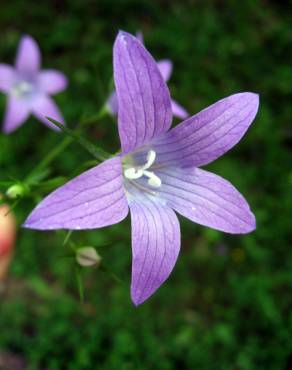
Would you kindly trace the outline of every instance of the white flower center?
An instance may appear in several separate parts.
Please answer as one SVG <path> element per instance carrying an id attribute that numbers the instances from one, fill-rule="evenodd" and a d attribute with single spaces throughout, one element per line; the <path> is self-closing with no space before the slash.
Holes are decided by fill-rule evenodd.
<path id="1" fill-rule="evenodd" d="M 124 175 L 127 179 L 131 180 L 135 180 L 140 178 L 145 175 L 148 179 L 148 184 L 153 187 L 156 188 L 160 187 L 162 182 L 160 178 L 153 172 L 148 170 L 153 164 L 154 163 L 156 158 L 156 154 L 154 150 L 150 150 L 147 155 L 147 160 L 146 164 L 142 166 L 130 167 L 124 170 Z"/>
<path id="2" fill-rule="evenodd" d="M 33 92 L 34 88 L 32 84 L 26 81 L 21 81 L 15 85 L 12 89 L 12 94 L 17 97 L 21 97 L 30 93 Z"/>

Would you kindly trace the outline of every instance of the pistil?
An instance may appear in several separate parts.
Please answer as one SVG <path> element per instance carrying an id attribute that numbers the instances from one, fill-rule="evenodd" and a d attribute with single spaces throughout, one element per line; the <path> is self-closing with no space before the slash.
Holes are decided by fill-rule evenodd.
<path id="1" fill-rule="evenodd" d="M 124 175 L 127 179 L 131 180 L 135 180 L 140 178 L 144 176 L 148 178 L 148 184 L 153 187 L 156 188 L 160 187 L 162 182 L 160 178 L 153 172 L 147 170 L 154 164 L 156 157 L 156 152 L 152 150 L 150 150 L 147 155 L 147 160 L 146 164 L 142 166 L 130 167 L 124 170 Z"/>
<path id="2" fill-rule="evenodd" d="M 12 94 L 17 97 L 21 97 L 30 93 L 33 91 L 33 85 L 26 81 L 22 81 L 20 82 L 14 86 L 12 90 Z"/>

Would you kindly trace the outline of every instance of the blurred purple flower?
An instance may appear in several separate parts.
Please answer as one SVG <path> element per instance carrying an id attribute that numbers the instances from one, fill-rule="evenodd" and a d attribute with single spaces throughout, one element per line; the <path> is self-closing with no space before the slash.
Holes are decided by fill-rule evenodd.
<path id="1" fill-rule="evenodd" d="M 67 80 L 65 76 L 58 71 L 52 69 L 40 70 L 41 57 L 39 47 L 33 38 L 29 36 L 25 36 L 21 39 L 16 58 L 15 67 L 5 64 L 0 64 L 0 90 L 6 94 L 8 99 L 3 126 L 3 132 L 7 133 L 11 133 L 24 123 L 31 113 L 38 119 L 50 127 L 56 130 L 56 126 L 46 119 L 46 115 L 60 122 L 64 122 L 61 114 L 57 106 L 49 96 L 57 93 L 65 89 L 67 85 Z"/>
<path id="2" fill-rule="evenodd" d="M 41 230 L 58 229 L 94 229 L 117 223 L 126 217 L 130 207 L 132 227 L 132 251 L 133 255 L 131 293 L 133 302 L 137 305 L 149 298 L 168 277 L 174 266 L 178 256 L 180 247 L 180 227 L 175 211 L 195 222 L 222 231 L 232 233 L 248 233 L 255 229 L 255 218 L 243 196 L 227 181 L 218 176 L 198 168 L 215 160 L 231 148 L 241 139 L 256 115 L 258 108 L 258 96 L 253 93 L 238 93 L 219 101 L 170 130 L 172 118 L 171 104 L 169 92 L 153 58 L 136 38 L 125 32 L 120 32 L 114 44 L 114 76 L 119 106 L 118 124 L 122 150 L 121 155 L 110 159 L 77 177 L 55 191 L 39 204 L 25 222 L 24 227 Z"/>
<path id="3" fill-rule="evenodd" d="M 170 78 L 172 73 L 173 67 L 172 61 L 167 59 L 165 59 L 157 62 L 157 66 L 165 82 L 167 82 Z M 189 115 L 187 111 L 179 104 L 175 101 L 176 100 L 171 99 L 171 107 L 173 115 L 177 117 L 182 119 L 186 119 Z M 108 100 L 107 105 L 109 110 L 113 115 L 117 115 L 118 113 L 118 101 L 116 91 L 113 91 L 110 96 Z M 142 32 L 137 32 L 136 36 L 139 41 L 143 44 L 143 36 Z"/>

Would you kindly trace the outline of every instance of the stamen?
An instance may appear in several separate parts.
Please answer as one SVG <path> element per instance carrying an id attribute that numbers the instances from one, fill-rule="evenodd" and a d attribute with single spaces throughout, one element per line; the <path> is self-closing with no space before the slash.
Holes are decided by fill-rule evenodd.
<path id="1" fill-rule="evenodd" d="M 147 161 L 146 163 L 142 168 L 145 170 L 151 167 L 155 161 L 156 157 L 156 152 L 152 150 L 150 150 L 147 155 Z"/>
<path id="2" fill-rule="evenodd" d="M 162 183 L 160 178 L 152 172 L 144 170 L 144 173 L 143 173 L 147 178 L 148 176 L 148 184 L 156 188 L 160 187 Z"/>
<path id="3" fill-rule="evenodd" d="M 131 168 L 129 168 L 124 171 L 124 174 L 126 178 L 131 179 L 137 179 L 143 176 L 143 170 L 141 169 L 137 169 L 133 167 Z"/>
<path id="4" fill-rule="evenodd" d="M 33 90 L 33 86 L 29 83 L 26 81 L 22 81 L 17 84 L 17 85 L 13 87 L 12 92 L 16 97 L 20 97 L 27 94 L 32 92 Z"/>
<path id="5" fill-rule="evenodd" d="M 155 151 L 151 150 L 150 150 L 147 155 L 147 160 L 146 164 L 142 166 L 132 167 L 128 168 L 124 170 L 124 175 L 127 179 L 131 180 L 135 180 L 141 178 L 144 174 L 148 179 L 148 184 L 153 187 L 156 188 L 160 187 L 162 183 L 160 179 L 154 172 L 148 171 L 146 170 L 148 169 L 152 166 L 155 161 L 156 157 L 156 155 Z"/>

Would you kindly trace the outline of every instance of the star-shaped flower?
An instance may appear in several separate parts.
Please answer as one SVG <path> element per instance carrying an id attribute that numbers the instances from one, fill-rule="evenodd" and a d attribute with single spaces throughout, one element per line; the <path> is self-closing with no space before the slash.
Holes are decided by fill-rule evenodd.
<path id="1" fill-rule="evenodd" d="M 171 60 L 167 59 L 165 59 L 157 61 L 157 66 L 165 82 L 168 82 L 171 76 L 173 68 L 173 64 Z M 189 115 L 187 111 L 178 103 L 173 99 L 171 99 L 171 107 L 173 115 L 178 118 L 182 119 L 186 119 Z M 118 101 L 116 91 L 113 91 L 110 96 L 107 102 L 107 105 L 109 110 L 113 115 L 117 115 L 118 111 Z M 136 36 L 138 40 L 142 43 L 143 43 L 143 34 L 139 31 Z"/>
<path id="2" fill-rule="evenodd" d="M 57 93 L 65 89 L 67 85 L 67 80 L 65 76 L 58 71 L 52 69 L 44 70 L 40 70 L 41 58 L 40 51 L 37 44 L 33 38 L 29 36 L 24 36 L 21 40 L 18 49 L 16 58 L 15 67 L 5 64 L 0 64 L 0 90 L 6 94 L 8 99 L 3 126 L 3 132 L 7 133 L 11 133 L 24 123 L 31 113 L 38 119 L 55 130 L 57 128 L 52 123 L 45 118 L 47 116 L 51 117 L 60 122 L 64 122 L 61 114 L 57 106 L 49 96 Z"/>
<path id="3" fill-rule="evenodd" d="M 25 222 L 25 227 L 42 230 L 57 229 L 94 229 L 117 223 L 124 219 L 130 208 L 132 228 L 132 273 L 131 294 L 133 302 L 138 305 L 151 296 L 168 277 L 172 270 L 178 257 L 180 246 L 180 227 L 175 211 L 196 223 L 229 233 L 248 233 L 255 229 L 255 218 L 243 196 L 227 181 L 220 177 L 197 167 L 211 163 L 231 148 L 241 139 L 256 115 L 258 108 L 258 96 L 253 93 L 238 93 L 219 101 L 170 130 L 172 118 L 171 104 L 169 92 L 153 58 L 136 38 L 125 32 L 120 32 L 114 44 L 114 78 L 119 106 L 118 121 L 121 144 L 121 154 L 108 160 L 77 177 L 55 191 L 39 204 Z"/>

